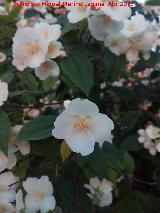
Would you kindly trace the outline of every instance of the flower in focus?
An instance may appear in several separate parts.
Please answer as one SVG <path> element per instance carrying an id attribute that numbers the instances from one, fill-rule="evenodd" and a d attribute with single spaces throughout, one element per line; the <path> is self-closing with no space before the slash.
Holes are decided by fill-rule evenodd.
<path id="1" fill-rule="evenodd" d="M 100 181 L 98 177 L 95 177 L 90 179 L 89 184 L 85 184 L 84 187 L 89 190 L 89 193 L 86 194 L 90 197 L 91 201 L 92 199 L 93 204 L 101 207 L 108 206 L 111 204 L 112 204 L 112 196 L 113 186 L 111 182 L 106 179 L 101 180 Z"/>
<path id="2" fill-rule="evenodd" d="M 36 68 L 35 71 L 35 75 L 41 80 L 45 80 L 50 76 L 56 77 L 58 76 L 60 72 L 59 67 L 56 62 L 48 59 L 48 60 L 43 62 L 40 67 Z"/>
<path id="3" fill-rule="evenodd" d="M 57 24 L 50 25 L 46 23 L 37 23 L 36 25 L 35 23 L 34 29 L 35 27 L 35 31 L 36 29 L 38 33 L 43 35 L 48 42 L 52 41 L 56 41 L 58 38 L 59 40 L 59 38 L 61 34 L 61 26 Z"/>
<path id="4" fill-rule="evenodd" d="M 6 59 L 6 55 L 2 52 L 0 52 L 0 63 L 4 62 Z"/>
<path id="5" fill-rule="evenodd" d="M 27 178 L 27 180 L 23 182 L 23 186 L 27 194 L 25 198 L 25 203 L 26 211 L 31 213 L 35 213 L 35 212 L 40 210 L 41 212 L 42 213 L 46 213 L 50 210 L 53 210 L 55 207 L 56 202 L 54 196 L 52 195 L 53 193 L 53 187 L 47 176 L 43 176 L 39 179 L 34 177 L 35 178 Z"/>
<path id="6" fill-rule="evenodd" d="M 41 63 L 45 60 L 45 57 L 47 53 L 48 49 L 48 42 L 44 37 L 44 36 L 38 33 L 36 29 L 30 27 L 26 27 L 17 31 L 14 38 L 13 39 L 13 55 L 14 61 L 13 63 L 17 68 L 18 69 L 20 65 L 19 66 L 19 62 L 23 68 L 22 70 L 28 66 L 28 67 L 33 68 L 39 67 Z"/>
<path id="7" fill-rule="evenodd" d="M 114 126 L 113 122 L 107 115 L 99 113 L 99 110 L 97 106 L 92 102 L 86 99 L 82 100 L 79 98 L 76 99 L 72 100 L 68 107 L 59 115 L 54 123 L 55 127 L 52 131 L 53 136 L 54 136 L 59 139 L 65 139 L 67 144 L 71 149 L 73 151 L 77 153 L 81 153 L 81 155 L 87 155 L 93 152 L 95 144 L 97 141 L 101 146 L 105 140 L 106 142 L 109 137 L 110 139 L 111 131 L 113 130 Z"/>
<path id="8" fill-rule="evenodd" d="M 2 106 L 3 105 L 6 100 L 7 102 L 8 94 L 8 84 L 6 82 L 2 82 L 0 79 L 0 106 Z"/>

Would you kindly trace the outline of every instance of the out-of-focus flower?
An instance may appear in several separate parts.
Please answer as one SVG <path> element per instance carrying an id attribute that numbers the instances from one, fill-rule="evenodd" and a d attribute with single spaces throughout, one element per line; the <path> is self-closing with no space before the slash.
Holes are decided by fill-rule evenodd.
<path id="1" fill-rule="evenodd" d="M 11 202 L 15 201 L 16 195 L 15 191 L 16 189 L 16 183 L 19 179 L 19 178 L 15 176 L 12 172 L 6 172 L 1 174 L 0 175 L 0 200 L 5 200 L 9 202 Z"/>
<path id="2" fill-rule="evenodd" d="M 144 100 L 143 102 L 139 104 L 140 109 L 145 110 L 143 111 L 147 111 L 150 106 L 152 106 L 152 103 L 147 100 Z"/>
<path id="3" fill-rule="evenodd" d="M 108 206 L 113 203 L 112 202 L 113 196 L 112 197 L 113 186 L 111 182 L 105 179 L 101 180 L 100 181 L 98 177 L 95 177 L 90 179 L 89 184 L 85 184 L 84 187 L 89 190 L 89 193 L 86 194 L 90 197 L 91 201 L 92 199 L 93 204 L 101 207 Z"/>
<path id="4" fill-rule="evenodd" d="M 61 34 L 61 26 L 57 24 L 50 25 L 47 23 L 38 23 L 36 24 L 35 24 L 34 28 L 40 33 L 38 34 L 42 34 L 48 42 L 52 41 L 56 41 L 58 38 L 59 40 L 59 38 Z"/>
<path id="5" fill-rule="evenodd" d="M 14 213 L 15 211 L 15 209 L 13 205 L 6 200 L 4 199 L 0 199 L 0 212 L 3 213 Z"/>
<path id="6" fill-rule="evenodd" d="M 16 24 L 16 25 L 18 29 L 18 30 L 24 28 L 27 24 L 27 19 L 23 19 L 19 20 Z"/>
<path id="7" fill-rule="evenodd" d="M 103 6 L 105 7 L 101 7 L 101 9 L 106 15 L 111 17 L 111 19 L 112 19 L 119 22 L 120 21 L 122 21 L 127 18 L 131 16 L 131 8 L 128 6 L 123 7 L 121 6 L 114 6 L 116 7 L 112 6 L 114 7 L 108 6 Z"/>
<path id="8" fill-rule="evenodd" d="M 91 8 L 89 6 L 85 6 L 84 3 L 85 1 L 80 0 L 79 3 L 83 2 L 81 3 L 84 5 L 80 6 L 71 6 L 66 8 L 70 11 L 69 12 L 67 16 L 68 19 L 70 23 L 76 23 L 88 17 L 90 13 Z"/>
<path id="9" fill-rule="evenodd" d="M 40 65 L 45 59 L 48 49 L 48 42 L 44 37 L 44 36 L 37 32 L 37 30 L 33 28 L 29 27 L 26 27 L 22 29 L 17 31 L 14 38 L 13 39 L 13 51 L 14 65 L 18 67 L 16 68 L 19 68 L 19 63 L 17 64 L 18 61 L 22 59 L 24 68 L 28 67 L 27 66 L 31 68 L 35 68 L 40 66 Z"/>
<path id="10" fill-rule="evenodd" d="M 72 100 L 67 109 L 63 110 L 65 111 L 59 115 L 54 123 L 55 127 L 52 132 L 53 136 L 54 136 L 59 139 L 65 139 L 66 142 L 71 149 L 73 151 L 85 156 L 93 152 L 96 141 L 97 142 L 101 145 L 102 145 L 104 141 L 107 141 L 108 137 L 110 137 L 112 129 L 113 131 L 114 126 L 113 122 L 107 115 L 99 113 L 99 110 L 97 106 L 92 102 L 86 99 L 82 100 L 79 98 L 76 99 Z"/>
<path id="11" fill-rule="evenodd" d="M 148 23 L 143 15 L 139 14 L 135 14 L 137 15 L 132 16 L 130 20 L 124 20 L 124 24 L 125 24 L 123 29 L 122 32 L 123 35 L 128 38 L 135 36 L 136 36 L 142 33 L 147 29 Z"/>
<path id="12" fill-rule="evenodd" d="M 116 34 L 112 35 L 110 35 L 106 36 L 105 40 L 104 41 L 104 46 L 108 47 L 111 52 L 118 56 L 127 52 L 130 46 L 129 42 L 119 33 Z"/>
<path id="13" fill-rule="evenodd" d="M 0 79 L 0 106 L 2 106 L 3 105 L 6 100 L 7 102 L 8 96 L 8 84 L 6 82 L 2 82 Z"/>
<path id="14" fill-rule="evenodd" d="M 104 41 L 106 36 L 106 34 L 114 34 L 121 30 L 123 27 L 123 22 L 119 22 L 111 19 L 110 17 L 105 15 L 101 13 L 98 15 L 99 14 L 90 17 L 89 19 L 88 17 L 88 25 L 91 35 L 95 38 L 100 41 Z"/>
<path id="15" fill-rule="evenodd" d="M 48 58 L 52 58 L 52 59 L 57 57 L 61 55 L 63 50 L 63 47 L 61 42 L 57 41 L 51 41 L 48 46 L 48 51 L 47 56 Z"/>
<path id="16" fill-rule="evenodd" d="M 2 52 L 0 52 L 0 63 L 4 62 L 6 59 L 6 55 Z"/>
<path id="17" fill-rule="evenodd" d="M 148 128 L 143 129 L 139 129 L 138 131 L 139 137 L 138 136 L 138 141 L 144 145 L 144 148 L 148 149 L 148 151 L 149 151 L 151 155 L 155 155 L 156 153 L 160 151 L 160 150 L 159 146 L 160 148 L 159 142 L 157 142 L 160 137 L 160 128 L 157 127 L 152 125 L 151 123 L 150 125 L 146 127 Z"/>
<path id="18" fill-rule="evenodd" d="M 48 60 L 43 62 L 40 67 L 36 68 L 35 71 L 35 75 L 41 80 L 45 80 L 50 76 L 56 77 L 58 76 L 60 72 L 59 67 L 56 62 L 48 59 Z"/>
<path id="19" fill-rule="evenodd" d="M 46 213 L 50 210 L 53 210 L 55 207 L 56 202 L 54 196 L 52 195 L 53 193 L 53 188 L 52 184 L 47 176 L 43 176 L 39 179 L 34 177 L 35 178 L 27 178 L 27 180 L 23 182 L 23 186 L 27 194 L 25 198 L 25 203 L 26 211 L 29 212 L 35 212 L 39 210 L 42 212 L 40 213 Z"/>

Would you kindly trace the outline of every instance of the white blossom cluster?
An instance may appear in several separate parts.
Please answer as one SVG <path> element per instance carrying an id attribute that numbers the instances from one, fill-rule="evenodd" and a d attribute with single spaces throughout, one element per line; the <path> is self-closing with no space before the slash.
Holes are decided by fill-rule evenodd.
<path id="1" fill-rule="evenodd" d="M 138 138 L 139 143 L 142 143 L 145 149 L 146 148 L 148 150 L 151 155 L 156 155 L 157 152 L 160 152 L 160 128 L 157 127 L 151 124 L 149 125 L 144 129 L 139 129 L 138 132 L 139 137 Z"/>
<path id="2" fill-rule="evenodd" d="M 144 15 L 138 13 L 132 16 L 131 15 L 131 9 L 129 6 L 121 7 L 123 6 L 110 7 L 106 5 L 106 6 L 98 8 L 98 10 L 94 10 L 89 7 L 71 7 L 67 8 L 69 11 L 68 16 L 67 16 L 70 23 L 76 23 L 86 18 L 87 17 L 89 30 L 91 34 L 96 40 L 104 42 L 104 46 L 108 48 L 111 52 L 118 56 L 124 54 L 126 55 L 126 58 L 130 63 L 135 64 L 139 59 L 139 52 L 143 53 L 144 60 L 148 60 L 150 57 L 150 51 L 156 49 L 160 45 L 159 32 L 159 25 L 151 22 L 149 22 L 145 19 Z"/>
<path id="3" fill-rule="evenodd" d="M 87 194 L 90 198 L 91 199 L 93 204 L 98 206 L 101 207 L 108 206 L 112 204 L 113 194 L 112 196 L 113 187 L 112 183 L 106 179 L 101 180 L 97 177 L 94 177 L 89 180 L 89 184 L 85 184 L 84 186 L 89 192 Z"/>
<path id="4" fill-rule="evenodd" d="M 57 24 L 50 25 L 47 23 L 37 23 L 32 27 L 25 27 L 17 31 L 13 39 L 13 65 L 20 71 L 24 71 L 24 69 L 28 67 L 36 69 L 35 70 L 35 74 L 40 80 L 44 80 L 48 78 L 50 76 L 58 76 L 60 72 L 58 64 L 55 61 L 51 60 L 56 58 L 65 54 L 61 42 L 57 41 L 59 38 L 61 34 L 61 26 Z"/>

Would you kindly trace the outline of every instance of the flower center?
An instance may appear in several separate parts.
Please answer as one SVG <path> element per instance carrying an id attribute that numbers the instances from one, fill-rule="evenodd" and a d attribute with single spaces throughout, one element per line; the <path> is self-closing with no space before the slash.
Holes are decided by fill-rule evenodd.
<path id="1" fill-rule="evenodd" d="M 44 197 L 44 193 L 39 191 L 35 191 L 34 194 L 35 198 L 39 199 L 37 200 L 42 200 Z"/>
<path id="2" fill-rule="evenodd" d="M 49 38 L 49 34 L 46 30 L 44 33 L 45 38 L 48 39 Z"/>
<path id="3" fill-rule="evenodd" d="M 79 130 L 86 130 L 88 127 L 88 120 L 85 118 L 78 118 L 76 121 L 75 128 Z"/>
<path id="4" fill-rule="evenodd" d="M 50 54 L 54 52 L 55 50 L 55 46 L 53 44 L 49 44 L 48 49 L 48 53 Z"/>
<path id="5" fill-rule="evenodd" d="M 38 41 L 37 41 L 33 43 L 28 43 L 26 44 L 28 51 L 32 54 L 37 52 L 41 49 L 40 48 Z"/>
<path id="6" fill-rule="evenodd" d="M 42 68 L 44 69 L 48 69 L 49 68 L 49 64 L 46 60 L 46 62 L 43 62 L 41 65 Z"/>

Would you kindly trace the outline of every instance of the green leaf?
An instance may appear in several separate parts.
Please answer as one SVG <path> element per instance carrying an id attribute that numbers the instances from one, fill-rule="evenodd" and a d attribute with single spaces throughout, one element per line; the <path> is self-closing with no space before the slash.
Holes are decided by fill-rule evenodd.
<path id="1" fill-rule="evenodd" d="M 26 11 L 25 9 L 24 18 L 29 18 L 37 15 L 41 15 L 39 14 L 41 13 L 33 9 L 27 9 Z"/>
<path id="2" fill-rule="evenodd" d="M 137 191 L 134 191 L 130 193 L 123 198 L 119 201 L 113 206 L 114 211 L 117 212 L 115 211 L 122 213 L 140 213 L 144 212 L 143 209 L 143 195 L 142 193 Z"/>
<path id="3" fill-rule="evenodd" d="M 11 126 L 8 116 L 4 111 L 0 110 L 0 150 L 6 153 L 7 153 L 8 147 L 8 143 L 10 138 L 11 130 Z"/>
<path id="4" fill-rule="evenodd" d="M 126 137 L 124 141 L 121 143 L 120 148 L 120 149 L 128 151 L 137 151 L 141 149 L 142 148 L 142 144 L 139 143 L 137 137 L 137 135 L 131 135 L 127 137 Z"/>
<path id="5" fill-rule="evenodd" d="M 112 181 L 113 182 L 115 182 L 117 177 L 116 173 L 121 173 L 121 167 L 120 162 L 123 157 L 124 157 L 124 153 L 115 148 L 113 145 L 107 142 L 105 143 L 104 144 L 102 150 L 97 144 L 93 153 L 86 157 L 79 156 L 78 158 L 80 166 L 84 171 L 85 172 L 87 171 L 86 175 L 89 176 L 97 176 L 102 178 L 104 177 Z"/>
<path id="6" fill-rule="evenodd" d="M 80 185 L 78 180 L 76 180 L 73 176 L 73 180 L 69 179 L 61 179 L 57 184 L 57 194 L 61 202 L 60 204 L 61 208 L 63 206 L 67 213 L 90 213 L 92 212 L 92 207 L 90 199 L 88 198 L 84 189 L 83 186 Z"/>
<path id="7" fill-rule="evenodd" d="M 107 50 L 104 56 L 104 66 L 105 74 L 108 81 L 108 77 L 111 81 L 117 80 L 116 79 L 119 77 L 126 71 L 126 67 L 127 63 L 125 57 L 123 56 L 117 56 L 108 51 Z"/>
<path id="8" fill-rule="evenodd" d="M 135 163 L 133 158 L 132 157 L 132 156 L 127 153 L 125 153 L 124 157 L 121 161 L 123 167 L 125 171 L 126 172 L 130 174 L 134 171 L 135 167 Z"/>
<path id="9" fill-rule="evenodd" d="M 148 5 L 155 6 L 159 6 L 160 5 L 160 1 L 158 0 L 150 0 L 145 3 Z"/>
<path id="10" fill-rule="evenodd" d="M 126 113 L 125 114 L 122 119 L 122 125 L 127 128 L 130 129 L 134 128 L 134 127 L 138 122 L 141 118 L 142 114 L 142 112 L 138 111 L 130 111 Z"/>
<path id="11" fill-rule="evenodd" d="M 67 75 L 72 82 L 77 86 L 84 92 L 88 95 L 93 85 L 93 66 L 92 64 L 86 55 L 82 52 L 79 53 L 69 54 L 67 58 L 65 58 L 62 62 L 62 69 L 65 75 Z"/>
<path id="12" fill-rule="evenodd" d="M 18 136 L 18 140 L 20 141 L 37 140 L 44 139 L 50 137 L 51 135 L 54 124 L 55 117 L 53 116 L 46 116 L 42 115 L 30 121 L 23 126 L 21 130 L 19 135 Z"/>

